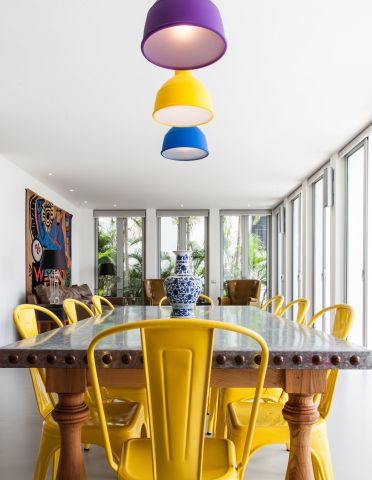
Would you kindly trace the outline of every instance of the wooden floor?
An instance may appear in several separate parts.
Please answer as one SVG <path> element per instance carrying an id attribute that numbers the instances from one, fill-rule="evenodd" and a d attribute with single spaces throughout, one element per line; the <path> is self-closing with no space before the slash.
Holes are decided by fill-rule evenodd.
<path id="1" fill-rule="evenodd" d="M 328 429 L 335 476 L 335 480 L 349 480 L 358 474 L 358 478 L 372 478 L 372 372 L 346 371 L 341 374 L 328 424 Z M 0 369 L 0 480 L 33 480 L 34 462 L 38 446 L 41 419 L 36 408 L 31 385 L 27 371 Z M 252 458 L 246 476 L 250 480 L 284 480 L 287 456 L 284 446 L 275 446 L 263 449 Z M 107 466 L 103 450 L 94 446 L 90 452 L 83 452 L 89 480 L 114 480 L 115 476 Z"/>

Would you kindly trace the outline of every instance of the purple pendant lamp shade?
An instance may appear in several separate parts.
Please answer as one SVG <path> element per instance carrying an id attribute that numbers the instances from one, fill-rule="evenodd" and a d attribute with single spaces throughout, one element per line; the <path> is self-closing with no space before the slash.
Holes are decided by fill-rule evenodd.
<path id="1" fill-rule="evenodd" d="M 174 70 L 191 70 L 207 66 L 219 60 L 225 53 L 227 46 L 222 20 L 218 9 L 211 0 L 158 0 L 150 9 L 147 16 L 141 48 L 144 56 L 151 62 L 158 66 Z"/>

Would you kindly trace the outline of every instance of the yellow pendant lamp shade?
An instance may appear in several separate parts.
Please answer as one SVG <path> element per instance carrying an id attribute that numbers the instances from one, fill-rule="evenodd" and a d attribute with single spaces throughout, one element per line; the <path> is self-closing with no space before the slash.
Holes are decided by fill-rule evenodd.
<path id="1" fill-rule="evenodd" d="M 214 115 L 211 97 L 206 87 L 187 70 L 176 71 L 174 76 L 163 85 L 158 92 L 155 103 L 153 118 L 158 122 L 167 126 L 182 127 L 189 127 L 201 125 L 209 122 L 213 119 Z"/>

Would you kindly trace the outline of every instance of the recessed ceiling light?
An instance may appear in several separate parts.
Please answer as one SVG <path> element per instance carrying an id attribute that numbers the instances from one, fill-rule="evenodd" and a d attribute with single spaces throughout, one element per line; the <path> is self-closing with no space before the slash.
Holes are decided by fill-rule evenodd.
<path id="1" fill-rule="evenodd" d="M 116 208 L 117 206 L 117 204 L 113 204 L 113 207 Z"/>
<path id="2" fill-rule="evenodd" d="M 85 199 L 83 203 L 86 204 L 89 202 L 86 200 Z"/>
<path id="3" fill-rule="evenodd" d="M 74 189 L 72 188 L 69 189 L 70 192 L 74 192 Z"/>
<path id="4" fill-rule="evenodd" d="M 182 204 L 181 202 L 180 207 L 183 208 L 184 206 L 183 202 Z"/>
<path id="5" fill-rule="evenodd" d="M 53 176 L 53 172 L 48 172 L 49 177 L 50 176 Z"/>

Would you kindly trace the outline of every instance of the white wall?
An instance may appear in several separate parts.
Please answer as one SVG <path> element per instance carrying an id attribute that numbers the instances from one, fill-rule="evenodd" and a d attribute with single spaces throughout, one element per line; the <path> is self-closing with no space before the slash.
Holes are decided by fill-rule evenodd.
<path id="1" fill-rule="evenodd" d="M 1 211 L 0 244 L 0 346 L 16 340 L 16 334 L 12 320 L 12 310 L 16 305 L 25 301 L 26 268 L 25 261 L 25 189 L 29 188 L 57 205 L 73 214 L 72 229 L 72 277 L 73 283 L 88 283 L 93 289 L 94 271 L 94 249 L 93 216 L 90 210 L 80 209 L 16 166 L 5 158 L 0 156 L 1 171 L 0 184 L 3 206 Z"/>

